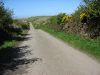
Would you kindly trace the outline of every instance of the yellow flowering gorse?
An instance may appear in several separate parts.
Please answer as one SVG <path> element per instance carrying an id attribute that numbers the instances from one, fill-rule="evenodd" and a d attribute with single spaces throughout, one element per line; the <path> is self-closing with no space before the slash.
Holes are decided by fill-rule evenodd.
<path id="1" fill-rule="evenodd" d="M 80 18 L 81 22 L 84 18 L 84 17 L 88 17 L 88 14 L 84 13 L 81 13 Z"/>
<path id="2" fill-rule="evenodd" d="M 62 20 L 62 22 L 65 22 L 66 23 L 71 21 L 72 20 L 72 16 L 64 16 Z"/>

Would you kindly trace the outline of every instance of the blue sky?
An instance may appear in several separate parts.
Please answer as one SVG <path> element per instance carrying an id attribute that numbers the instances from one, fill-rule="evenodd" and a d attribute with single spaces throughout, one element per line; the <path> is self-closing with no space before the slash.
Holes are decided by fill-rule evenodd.
<path id="1" fill-rule="evenodd" d="M 14 16 L 20 18 L 34 16 L 42 16 L 55 15 L 59 13 L 64 12 L 70 14 L 76 10 L 79 5 L 81 1 L 82 0 L 4 0 L 5 6 L 8 8 L 12 9 L 14 12 Z"/>

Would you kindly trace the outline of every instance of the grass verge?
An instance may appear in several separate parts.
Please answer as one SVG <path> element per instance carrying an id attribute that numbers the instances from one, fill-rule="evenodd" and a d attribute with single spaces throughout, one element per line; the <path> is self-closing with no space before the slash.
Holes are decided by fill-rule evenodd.
<path id="1" fill-rule="evenodd" d="M 0 50 L 4 48 L 13 47 L 16 45 L 16 41 L 14 40 L 10 41 L 6 41 L 4 44 L 0 46 Z"/>
<path id="2" fill-rule="evenodd" d="M 3 45 L 0 46 L 0 50 L 4 48 L 14 47 L 16 44 L 18 39 L 14 39 L 14 40 L 5 41 Z M 21 36 L 28 33 L 28 30 L 22 30 L 24 31 L 20 34 Z M 13 39 L 13 38 L 12 37 L 12 39 Z"/>
<path id="3" fill-rule="evenodd" d="M 76 48 L 77 48 L 83 52 L 84 52 L 92 56 L 98 60 L 99 62 L 100 60 L 100 39 L 94 39 L 96 40 L 90 39 L 86 39 L 76 35 L 70 34 L 60 31 L 58 32 L 54 30 L 47 27 L 41 27 L 41 29 L 53 35 L 58 38 L 62 39 L 63 41 L 68 43 Z"/>

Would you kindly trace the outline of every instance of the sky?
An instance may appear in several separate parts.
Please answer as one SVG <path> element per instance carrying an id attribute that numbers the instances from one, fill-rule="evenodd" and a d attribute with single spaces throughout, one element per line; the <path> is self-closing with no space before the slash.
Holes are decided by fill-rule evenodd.
<path id="1" fill-rule="evenodd" d="M 65 13 L 70 14 L 74 12 L 80 4 L 81 0 L 4 0 L 5 5 L 8 9 L 9 8 L 14 11 L 14 17 L 18 18 L 22 18 L 34 16 L 46 16 L 55 15 L 59 13 Z"/>

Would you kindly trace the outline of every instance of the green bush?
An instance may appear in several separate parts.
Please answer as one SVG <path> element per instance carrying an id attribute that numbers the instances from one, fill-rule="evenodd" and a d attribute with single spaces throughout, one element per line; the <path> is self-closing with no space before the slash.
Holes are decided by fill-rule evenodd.
<path id="1" fill-rule="evenodd" d="M 29 22 L 22 20 L 15 19 L 13 22 L 13 24 L 23 29 L 29 29 Z"/>
<path id="2" fill-rule="evenodd" d="M 56 30 L 63 30 L 64 26 L 63 17 L 67 15 L 65 13 L 61 13 L 56 16 L 53 16 L 48 19 L 47 25 L 49 25 L 49 27 L 54 28 Z"/>
<path id="3" fill-rule="evenodd" d="M 60 30 L 63 30 L 64 26 L 64 22 L 62 20 L 65 15 L 66 17 L 66 14 L 65 13 L 61 13 L 57 15 L 57 23 L 60 27 Z"/>
<path id="4" fill-rule="evenodd" d="M 11 36 L 10 31 L 11 33 L 10 26 L 13 26 L 11 25 L 13 21 L 12 16 L 12 11 L 10 11 L 10 10 L 5 8 L 4 5 L 4 4 L 1 0 L 0 3 L 0 42 L 1 42 L 10 37 Z M 13 32 L 13 31 L 12 30 L 12 32 Z M 6 36 L 7 36 L 7 37 L 6 38 Z"/>

